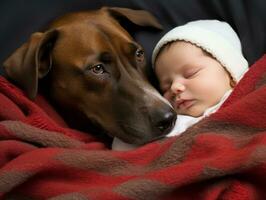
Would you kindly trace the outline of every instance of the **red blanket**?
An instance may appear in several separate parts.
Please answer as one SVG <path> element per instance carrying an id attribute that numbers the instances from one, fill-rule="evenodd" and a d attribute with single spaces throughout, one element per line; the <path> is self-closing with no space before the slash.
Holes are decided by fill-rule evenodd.
<path id="1" fill-rule="evenodd" d="M 180 136 L 152 143 L 138 149 L 127 152 L 117 152 L 106 149 L 102 143 L 98 142 L 90 135 L 67 128 L 63 121 L 49 105 L 40 96 L 35 103 L 27 99 L 22 92 L 2 77 L 0 81 L 0 199 L 51 199 L 55 200 L 68 199 L 82 200 L 86 199 L 95 200 L 113 200 L 136 199 L 144 200 L 167 199 L 192 199 L 199 200 L 228 199 L 232 200 L 243 199 L 266 199 L 266 59 L 266 55 L 255 63 L 237 86 L 234 91 L 218 112 L 198 123 Z"/>

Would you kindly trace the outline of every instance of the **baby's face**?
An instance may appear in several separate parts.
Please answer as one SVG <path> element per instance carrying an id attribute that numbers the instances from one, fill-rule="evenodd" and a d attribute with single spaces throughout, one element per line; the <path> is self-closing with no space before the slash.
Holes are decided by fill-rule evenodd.
<path id="1" fill-rule="evenodd" d="M 165 48 L 160 54 L 155 63 L 155 71 L 159 81 L 161 90 L 165 98 L 168 99 L 177 112 L 179 114 L 188 115 L 196 117 L 201 116 L 207 108 L 213 106 L 219 102 L 227 90 L 231 89 L 230 82 L 230 77 L 226 71 L 218 61 L 205 53 L 198 47 L 188 42 L 178 41 Z"/>

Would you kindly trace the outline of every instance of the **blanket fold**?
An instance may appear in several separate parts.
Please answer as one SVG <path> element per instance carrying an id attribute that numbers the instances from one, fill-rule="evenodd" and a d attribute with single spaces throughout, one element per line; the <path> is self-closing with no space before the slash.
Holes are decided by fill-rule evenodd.
<path id="1" fill-rule="evenodd" d="M 201 121 L 179 136 L 168 138 L 148 144 L 135 150 L 124 152 L 118 152 L 107 149 L 101 141 L 97 141 L 92 135 L 69 128 L 43 97 L 39 96 L 36 102 L 32 102 L 24 96 L 23 92 L 10 83 L 4 78 L 0 76 L 0 199 L 63 200 L 73 199 L 78 200 L 124 200 L 128 199 L 149 200 L 193 199 L 202 200 L 227 199 L 247 199 L 266 199 L 266 54 L 254 64 L 236 87 L 231 95 L 217 112 Z"/>

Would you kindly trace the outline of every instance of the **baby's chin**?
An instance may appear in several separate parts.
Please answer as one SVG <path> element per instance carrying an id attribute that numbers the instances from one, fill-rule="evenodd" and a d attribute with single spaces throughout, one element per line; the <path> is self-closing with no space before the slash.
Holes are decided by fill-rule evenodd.
<path id="1" fill-rule="evenodd" d="M 177 114 L 190 116 L 193 117 L 198 117 L 202 116 L 207 108 L 206 109 L 204 108 L 200 108 L 195 106 L 193 109 L 193 106 L 187 110 L 178 110 L 177 111 L 176 110 Z"/>

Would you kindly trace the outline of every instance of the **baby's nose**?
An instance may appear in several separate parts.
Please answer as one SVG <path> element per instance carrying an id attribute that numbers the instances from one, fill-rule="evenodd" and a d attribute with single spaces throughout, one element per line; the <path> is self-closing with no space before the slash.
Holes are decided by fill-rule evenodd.
<path id="1" fill-rule="evenodd" d="M 183 83 L 176 81 L 174 81 L 171 86 L 171 89 L 172 93 L 176 94 L 184 91 L 185 89 L 185 85 Z"/>

